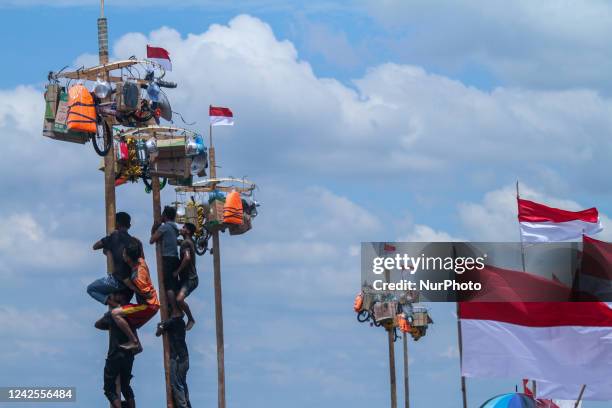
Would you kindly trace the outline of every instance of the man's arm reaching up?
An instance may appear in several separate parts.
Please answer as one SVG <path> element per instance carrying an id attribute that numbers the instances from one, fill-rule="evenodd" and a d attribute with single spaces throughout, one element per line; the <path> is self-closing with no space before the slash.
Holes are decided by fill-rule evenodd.
<path id="1" fill-rule="evenodd" d="M 154 244 L 160 240 L 162 236 L 162 232 L 160 231 L 159 231 L 161 224 L 157 222 L 153 224 L 151 231 L 150 244 Z"/>

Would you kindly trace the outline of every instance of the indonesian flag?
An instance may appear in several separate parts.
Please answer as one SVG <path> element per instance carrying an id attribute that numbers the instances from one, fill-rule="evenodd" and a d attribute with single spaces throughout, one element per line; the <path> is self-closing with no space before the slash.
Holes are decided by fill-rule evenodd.
<path id="1" fill-rule="evenodd" d="M 462 375 L 469 377 L 494 378 L 528 378 L 562 384 L 581 384 L 598 383 L 612 374 L 612 308 L 602 302 L 463 302 L 459 306 L 459 315 L 462 334 Z"/>
<path id="2" fill-rule="evenodd" d="M 574 291 L 587 300 L 612 301 L 612 244 L 584 236 L 583 239 L 583 245 L 579 272 L 576 275 L 574 282 Z"/>
<path id="3" fill-rule="evenodd" d="M 166 49 L 159 47 L 154 47 L 147 44 L 147 59 L 157 63 L 163 67 L 167 71 L 172 71 L 172 66 L 169 53 Z"/>
<path id="4" fill-rule="evenodd" d="M 592 208 L 574 212 L 550 207 L 531 201 L 518 198 L 518 216 L 523 242 L 556 242 L 579 238 L 583 235 L 591 235 L 600 232 L 602 229 L 597 208 Z"/>
<path id="5" fill-rule="evenodd" d="M 584 236 L 580 267 L 574 282 L 574 292 L 583 297 L 588 296 L 593 299 L 608 301 L 612 300 L 612 244 Z M 565 399 L 578 397 L 583 383 L 575 383 L 563 384 L 540 381 L 536 390 L 539 398 L 558 398 Z M 583 396 L 583 400 L 594 400 L 607 401 L 612 400 L 612 380 L 606 378 L 599 381 L 587 383 Z"/>
<path id="6" fill-rule="evenodd" d="M 225 125 L 234 126 L 233 112 L 228 108 L 224 107 L 216 107 L 210 106 L 209 110 L 210 122 L 210 126 L 221 126 Z"/>
<path id="7" fill-rule="evenodd" d="M 396 250 L 396 246 L 393 245 L 388 243 L 384 243 L 383 248 L 384 251 L 387 252 L 395 252 Z"/>

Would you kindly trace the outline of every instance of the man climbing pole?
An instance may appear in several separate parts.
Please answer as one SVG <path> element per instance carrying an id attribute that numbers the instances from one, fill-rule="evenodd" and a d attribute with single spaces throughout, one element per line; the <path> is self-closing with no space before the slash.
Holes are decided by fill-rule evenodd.
<path id="1" fill-rule="evenodd" d="M 115 323 L 125 334 L 130 340 L 120 345 L 121 348 L 132 351 L 137 353 L 142 351 L 142 347 L 134 331 L 141 327 L 153 317 L 159 309 L 160 305 L 155 288 L 152 283 L 148 267 L 144 259 L 141 255 L 141 249 L 138 241 L 134 239 L 125 247 L 123 256 L 125 261 L 130 267 L 132 271 L 131 281 L 135 289 L 138 304 L 126 304 L 115 308 L 111 311 L 111 315 Z"/>
<path id="2" fill-rule="evenodd" d="M 189 358 L 187 345 L 185 340 L 186 334 L 186 326 L 182 317 L 172 317 L 166 321 L 158 324 L 156 336 L 161 336 L 164 332 L 168 334 L 170 349 L 170 377 L 172 392 L 175 408 L 191 408 L 187 383 L 186 379 L 189 368 Z"/>
<path id="3" fill-rule="evenodd" d="M 113 307 L 119 306 L 108 296 L 115 292 L 128 288 L 133 291 L 136 290 L 130 279 L 131 271 L 129 265 L 123 260 L 123 250 L 133 238 L 128 232 L 131 226 L 131 219 L 130 215 L 124 212 L 117 212 L 115 218 L 116 229 L 109 235 L 96 242 L 93 246 L 93 250 L 98 250 L 103 249 L 104 254 L 111 253 L 113 262 L 113 272 L 106 277 L 98 279 L 90 284 L 87 288 L 88 294 L 101 303 Z M 144 253 L 140 241 L 136 241 L 139 243 L 141 255 L 144 257 Z"/>
<path id="4" fill-rule="evenodd" d="M 178 280 L 174 277 L 173 272 L 176 271 L 180 263 L 177 250 L 179 229 L 175 222 L 176 216 L 176 208 L 169 206 L 165 206 L 161 216 L 161 224 L 155 223 L 152 227 L 151 232 L 150 245 L 161 241 L 162 261 L 162 265 L 164 276 L 164 285 L 166 292 L 169 306 L 172 311 L 177 310 L 176 299 L 175 295 L 178 285 Z"/>
<path id="5" fill-rule="evenodd" d="M 106 361 L 104 368 L 104 393 L 113 408 L 121 408 L 125 406 L 129 408 L 135 408 L 135 399 L 133 390 L 130 384 L 134 359 L 134 355 L 131 351 L 121 348 L 120 345 L 128 340 L 127 336 L 115 323 L 108 313 L 96 322 L 95 327 L 101 330 L 110 330 L 109 344 Z M 120 305 L 126 304 L 132 295 L 128 290 L 123 290 L 109 295 L 112 301 Z M 120 393 L 119 395 L 116 386 L 117 378 L 120 378 Z M 125 405 L 122 405 L 121 398 L 121 394 L 125 399 Z"/>
<path id="6" fill-rule="evenodd" d="M 172 317 L 182 317 L 182 312 L 186 313 L 188 320 L 185 330 L 190 330 L 195 323 L 192 313 L 185 299 L 196 289 L 199 283 L 196 266 L 196 260 L 195 245 L 193 240 L 193 236 L 196 230 L 195 224 L 187 223 L 181 228 L 180 233 L 183 238 L 180 247 L 180 262 L 179 266 L 173 274 L 173 276 L 178 282 L 176 297 L 177 310 L 173 310 Z"/>

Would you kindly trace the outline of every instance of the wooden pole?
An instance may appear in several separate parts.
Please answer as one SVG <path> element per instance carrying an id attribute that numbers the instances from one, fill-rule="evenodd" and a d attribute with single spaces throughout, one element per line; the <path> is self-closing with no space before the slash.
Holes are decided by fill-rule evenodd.
<path id="1" fill-rule="evenodd" d="M 157 273 L 160 304 L 160 313 L 162 321 L 166 321 L 169 317 L 168 305 L 164 281 L 164 277 L 161 242 L 156 242 L 156 255 Z M 169 348 L 167 332 L 163 332 L 163 357 L 165 377 L 167 408 L 174 408 L 171 386 L 170 383 L 170 363 Z M 152 180 L 152 192 L 153 210 L 154 222 L 161 222 L 161 211 L 160 182 L 159 177 L 153 175 Z"/>
<path id="2" fill-rule="evenodd" d="M 460 361 L 460 371 L 462 366 L 462 333 L 459 315 L 459 304 L 457 301 L 456 306 L 457 319 L 458 335 L 458 342 Z M 466 382 L 465 377 L 461 374 L 461 384 L 462 398 L 463 408 L 467 408 L 467 403 Z"/>
<path id="3" fill-rule="evenodd" d="M 215 304 L 216 333 L 218 374 L 218 408 L 225 408 L 226 404 L 225 395 L 225 380 L 224 357 L 224 331 L 223 324 L 222 301 L 221 271 L 220 250 L 220 245 L 219 230 L 212 231 L 213 268 Z M 215 150 L 212 140 L 212 126 L 209 126 L 209 139 L 210 147 L 209 152 L 210 178 L 216 178 L 216 163 Z"/>
<path id="4" fill-rule="evenodd" d="M 583 384 L 580 391 L 578 398 L 575 403 L 574 408 L 578 408 L 583 397 L 584 391 L 585 393 L 586 384 Z"/>
<path id="5" fill-rule="evenodd" d="M 115 228 L 116 199 L 115 198 L 115 160 L 114 147 L 111 143 L 111 147 L 104 159 L 105 210 L 106 230 L 107 235 L 111 234 Z M 99 63 L 104 64 L 108 63 L 108 36 L 107 21 L 104 15 L 104 0 L 100 1 L 100 16 L 97 21 L 97 28 L 99 55 Z M 113 271 L 113 262 L 112 255 L 109 251 L 107 255 L 107 273 L 110 275 Z M 117 395 L 121 396 L 120 378 L 116 379 L 116 389 Z M 106 78 L 109 73 L 105 73 Z"/>
<path id="6" fill-rule="evenodd" d="M 403 346 L 404 380 L 404 388 L 405 408 L 410 408 L 409 389 L 409 378 L 408 365 L 409 361 L 408 354 L 408 341 L 407 339 L 408 333 L 404 333 L 402 337 L 403 337 Z"/>
<path id="7" fill-rule="evenodd" d="M 397 408 L 397 396 L 396 377 L 394 340 L 394 327 L 392 323 L 390 327 L 386 328 L 388 335 L 388 348 L 389 362 L 390 384 L 390 396 L 391 408 Z M 390 270 L 386 269 L 384 271 L 384 276 L 386 283 L 390 282 Z M 381 243 L 381 247 L 379 249 L 379 253 L 382 254 L 384 250 L 384 243 Z"/>
<path id="8" fill-rule="evenodd" d="M 395 359 L 394 346 L 394 331 L 392 326 L 387 329 L 388 335 L 389 362 L 390 382 L 391 408 L 397 408 L 397 402 L 396 379 Z"/>

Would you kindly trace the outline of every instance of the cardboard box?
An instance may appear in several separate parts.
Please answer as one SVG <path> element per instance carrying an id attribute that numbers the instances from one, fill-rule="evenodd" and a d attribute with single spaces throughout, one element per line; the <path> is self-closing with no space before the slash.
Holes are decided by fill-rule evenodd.
<path id="1" fill-rule="evenodd" d="M 163 139 L 157 141 L 158 157 L 164 159 L 169 159 L 173 158 L 175 159 L 186 158 L 185 138 L 173 138 L 171 139 Z"/>
<path id="2" fill-rule="evenodd" d="M 183 157 L 183 158 L 174 159 L 158 158 L 151 164 L 150 173 L 151 175 L 155 175 L 172 179 L 183 179 L 191 177 L 190 170 L 191 172 L 191 159 Z"/>
<path id="3" fill-rule="evenodd" d="M 42 135 L 50 138 L 56 140 L 65 141 L 74 143 L 83 144 L 87 142 L 91 139 L 91 135 L 86 133 L 76 132 L 71 131 L 65 132 L 59 132 L 55 130 L 55 126 L 54 122 L 45 119 L 43 124 L 43 128 Z"/>

